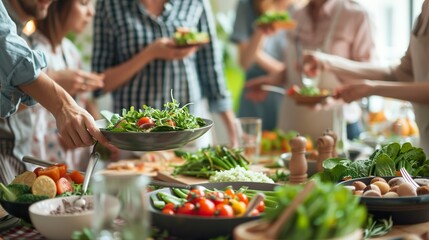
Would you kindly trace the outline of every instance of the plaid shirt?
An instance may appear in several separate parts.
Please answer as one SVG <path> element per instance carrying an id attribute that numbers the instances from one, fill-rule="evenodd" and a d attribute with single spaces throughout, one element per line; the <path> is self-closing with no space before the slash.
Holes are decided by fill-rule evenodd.
<path id="1" fill-rule="evenodd" d="M 115 112 L 121 112 L 122 108 L 128 108 L 132 106 L 140 107 L 144 104 L 157 108 L 163 108 L 164 103 L 171 101 L 171 89 L 175 98 L 183 105 L 190 102 L 199 103 L 203 97 L 208 99 L 210 110 L 218 113 L 231 109 L 231 98 L 224 81 L 221 54 L 221 50 L 217 41 L 215 23 L 211 12 L 211 8 L 208 0 L 170 0 L 164 6 L 164 10 L 159 17 L 150 16 L 139 0 L 98 0 L 96 7 L 96 13 L 94 21 L 94 39 L 92 69 L 97 72 L 102 72 L 109 68 L 127 61 L 158 38 L 165 37 L 172 37 L 177 27 L 190 27 L 209 34 L 211 42 L 203 46 L 194 54 L 181 60 L 168 61 L 164 60 L 154 60 L 145 66 L 126 83 L 112 92 Z M 95 96 L 101 94 L 96 92 Z"/>

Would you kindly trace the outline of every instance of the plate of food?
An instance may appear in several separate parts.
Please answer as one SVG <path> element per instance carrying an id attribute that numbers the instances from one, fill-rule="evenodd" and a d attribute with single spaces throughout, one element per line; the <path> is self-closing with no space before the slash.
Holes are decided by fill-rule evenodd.
<path id="1" fill-rule="evenodd" d="M 332 96 L 331 95 L 330 91 L 326 89 L 320 89 L 314 86 L 308 86 L 300 87 L 296 85 L 291 86 L 287 91 L 287 95 L 291 98 L 299 105 L 312 105 L 324 103 L 328 97 Z"/>
<path id="2" fill-rule="evenodd" d="M 256 26 L 263 27 L 268 27 L 276 29 L 294 29 L 296 26 L 296 22 L 290 19 L 288 12 L 274 12 L 270 11 L 261 15 L 255 22 Z"/>
<path id="3" fill-rule="evenodd" d="M 187 239 L 207 239 L 232 234 L 234 227 L 242 223 L 258 219 L 266 209 L 277 207 L 277 202 L 271 199 L 275 199 L 274 189 L 281 185 L 267 183 L 247 182 L 225 182 L 221 183 L 207 183 L 196 185 L 191 185 L 190 189 L 174 188 L 165 188 L 150 192 L 149 197 L 150 202 L 149 207 L 153 224 L 159 228 L 167 230 L 171 235 Z M 259 192 L 264 193 L 266 197 L 258 206 L 257 210 L 250 216 L 241 216 L 246 209 L 246 203 Z"/>
<path id="4" fill-rule="evenodd" d="M 213 121 L 195 116 L 189 113 L 187 105 L 180 107 L 177 101 L 173 98 L 172 102 L 165 103 L 165 108 L 161 110 L 144 105 L 141 109 L 137 109 L 132 106 L 129 110 L 123 109 L 122 115 L 116 114 L 109 116 L 103 115 L 106 119 L 97 120 L 96 124 L 100 129 L 103 135 L 115 146 L 121 149 L 135 151 L 155 151 L 173 149 L 181 147 L 190 142 L 198 138 L 208 131 L 213 126 Z"/>
<path id="5" fill-rule="evenodd" d="M 175 47 L 179 48 L 183 48 L 199 46 L 206 44 L 211 41 L 210 40 L 208 33 L 204 32 L 198 32 L 197 30 L 184 27 L 180 27 L 182 28 L 178 28 L 174 34 L 173 39 L 175 43 Z"/>

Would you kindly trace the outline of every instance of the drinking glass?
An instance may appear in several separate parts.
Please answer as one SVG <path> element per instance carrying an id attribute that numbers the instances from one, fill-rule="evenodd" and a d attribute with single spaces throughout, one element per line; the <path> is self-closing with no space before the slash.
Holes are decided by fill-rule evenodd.
<path id="1" fill-rule="evenodd" d="M 140 174 L 132 173 L 112 173 L 106 174 L 100 173 L 95 175 L 92 180 L 92 189 L 94 196 L 94 207 L 93 230 L 95 235 L 95 239 L 100 240 L 122 240 L 145 239 L 149 236 L 150 222 L 149 213 L 147 207 L 147 200 L 146 187 L 149 181 L 148 177 Z"/>
<path id="2" fill-rule="evenodd" d="M 262 123 L 262 119 L 258 118 L 248 117 L 244 117 L 242 118 L 237 118 L 236 123 L 237 135 L 238 139 L 239 147 L 243 149 L 243 154 L 250 162 L 255 163 L 259 162 L 260 146 L 261 141 Z"/>

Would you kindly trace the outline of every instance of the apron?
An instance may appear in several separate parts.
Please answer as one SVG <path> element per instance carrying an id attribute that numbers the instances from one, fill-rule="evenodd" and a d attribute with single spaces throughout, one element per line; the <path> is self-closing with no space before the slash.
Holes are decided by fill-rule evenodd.
<path id="1" fill-rule="evenodd" d="M 278 127 L 284 131 L 294 130 L 303 135 L 310 135 L 312 139 L 316 139 L 320 136 L 328 129 L 332 129 L 341 138 L 346 133 L 345 128 L 345 121 L 343 121 L 343 115 L 342 108 L 334 110 L 328 110 L 314 111 L 305 106 L 297 105 L 294 100 L 287 96 L 284 96 L 279 115 L 278 123 Z M 338 22 L 338 18 L 343 8 L 344 1 L 337 1 L 335 13 L 326 38 L 320 51 L 327 52 L 333 39 L 335 30 Z M 341 84 L 334 74 L 328 71 L 324 71 L 320 73 L 318 87 L 324 89 L 333 89 Z M 289 38 L 289 45 L 286 52 L 286 60 L 289 66 L 294 66 L 294 63 L 300 58 L 299 54 L 300 48 L 298 41 Z M 297 71 L 294 67 L 289 67 L 287 71 L 287 84 L 284 88 L 288 89 L 293 85 L 301 86 L 301 73 Z M 334 114 L 341 118 L 334 117 Z"/>
<path id="2" fill-rule="evenodd" d="M 427 7 L 418 31 L 413 31 L 411 35 L 410 42 L 410 49 L 414 79 L 414 81 L 419 82 L 424 82 L 429 81 L 429 69 L 427 66 L 427 62 L 429 55 L 429 36 L 426 31 L 428 26 L 429 18 L 429 7 Z M 416 122 L 419 128 L 420 134 L 420 145 L 423 149 L 427 156 L 429 153 L 429 104 L 423 104 L 413 103 L 414 110 L 416 118 Z"/>

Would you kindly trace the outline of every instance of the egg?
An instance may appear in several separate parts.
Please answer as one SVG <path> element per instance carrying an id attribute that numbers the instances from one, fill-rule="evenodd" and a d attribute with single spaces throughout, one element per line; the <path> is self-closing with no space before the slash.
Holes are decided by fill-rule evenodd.
<path id="1" fill-rule="evenodd" d="M 407 182 L 400 184 L 397 190 L 398 195 L 401 196 L 417 196 L 417 192 L 416 191 L 410 183 L 405 183 Z"/>
<path id="2" fill-rule="evenodd" d="M 429 195 L 429 186 L 421 186 L 419 187 L 418 187 L 416 191 L 417 193 L 417 195 Z"/>
<path id="3" fill-rule="evenodd" d="M 388 183 L 391 188 L 395 186 L 400 185 L 400 184 L 405 182 L 405 180 L 401 177 L 395 177 L 388 181 Z"/>
<path id="4" fill-rule="evenodd" d="M 375 178 L 371 179 L 370 183 L 372 184 L 378 181 L 386 182 L 387 183 L 385 179 L 380 177 L 373 177 Z"/>
<path id="5" fill-rule="evenodd" d="M 365 191 L 362 196 L 365 197 L 381 197 L 381 195 L 379 191 L 373 190 L 367 190 L 369 191 Z"/>
<path id="6" fill-rule="evenodd" d="M 417 184 L 419 184 L 421 186 L 429 186 L 429 179 L 414 179 Z"/>
<path id="7" fill-rule="evenodd" d="M 387 193 L 383 195 L 383 198 L 395 198 L 400 196 L 395 192 L 387 192 Z"/>
<path id="8" fill-rule="evenodd" d="M 366 191 L 374 190 L 381 194 L 380 188 L 376 185 L 372 184 L 368 185 L 364 190 L 364 194 Z"/>
<path id="9" fill-rule="evenodd" d="M 355 190 L 364 190 L 367 186 L 366 184 L 361 181 L 355 181 L 354 180 L 353 185 L 355 188 Z"/>
<path id="10" fill-rule="evenodd" d="M 383 195 L 390 191 L 390 187 L 388 183 L 387 185 L 387 182 L 379 181 L 377 181 L 372 184 L 375 185 L 379 187 L 380 191 L 381 194 Z"/>

